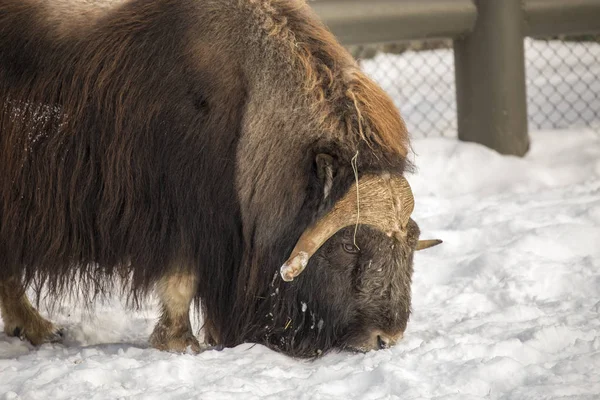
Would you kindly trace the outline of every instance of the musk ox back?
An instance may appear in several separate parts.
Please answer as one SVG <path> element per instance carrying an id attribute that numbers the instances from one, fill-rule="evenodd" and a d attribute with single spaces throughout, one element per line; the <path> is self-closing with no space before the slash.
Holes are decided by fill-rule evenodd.
<path id="1" fill-rule="evenodd" d="M 404 177 L 408 144 L 406 129 L 389 98 L 365 76 L 302 0 L 57 0 L 0 0 L 0 303 L 6 334 L 24 337 L 35 343 L 60 339 L 59 330 L 35 311 L 24 294 L 26 285 L 45 286 L 54 298 L 81 285 L 90 296 L 109 289 L 114 277 L 122 278 L 134 300 L 157 288 L 163 312 L 150 339 L 155 348 L 170 350 L 201 349 L 191 330 L 188 311 L 193 299 L 202 311 L 209 344 L 231 346 L 247 341 L 259 342 L 292 355 L 312 356 L 334 348 L 370 349 L 392 344 L 404 331 L 409 314 L 412 253 L 418 246 L 418 227 L 410 218 L 413 198 Z"/>

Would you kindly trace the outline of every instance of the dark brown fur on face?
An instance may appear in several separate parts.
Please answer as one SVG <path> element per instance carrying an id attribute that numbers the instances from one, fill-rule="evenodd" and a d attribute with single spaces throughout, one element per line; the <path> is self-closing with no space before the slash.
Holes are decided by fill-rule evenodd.
<path id="1" fill-rule="evenodd" d="M 419 237 L 419 227 L 411 220 L 408 227 L 407 240 L 400 241 L 368 226 L 360 225 L 355 233 L 355 227 L 344 228 L 328 241 L 310 260 L 305 272 L 292 282 L 273 281 L 256 316 L 263 316 L 261 323 L 250 337 L 252 341 L 265 342 L 270 346 L 286 353 L 302 357 L 318 356 L 336 348 L 358 351 L 365 351 L 388 347 L 389 344 L 382 343 L 381 337 L 391 338 L 401 336 L 406 328 L 410 313 L 411 295 L 410 287 L 413 269 L 413 253 Z"/>
<path id="2" fill-rule="evenodd" d="M 358 174 L 386 171 L 399 174 L 405 170 L 408 141 L 405 127 L 387 96 L 358 70 L 358 66 L 317 20 L 303 0 L 131 0 L 103 9 L 84 8 L 75 18 L 51 3 L 34 0 L 0 0 L 0 283 L 17 278 L 25 284 L 46 284 L 53 296 L 75 289 L 75 281 L 92 295 L 109 289 L 112 276 L 126 276 L 132 298 L 138 299 L 157 283 L 174 276 L 192 276 L 194 282 L 212 343 L 230 346 L 254 339 L 291 354 L 312 355 L 326 343 L 331 347 L 345 347 L 339 331 L 326 331 L 320 341 L 305 340 L 301 351 L 277 344 L 272 328 L 261 328 L 271 284 L 284 287 L 275 273 L 305 228 L 329 210 L 355 180 L 350 160 L 358 153 Z M 278 304 L 277 315 L 300 306 L 299 288 L 288 284 Z M 176 319 L 185 328 L 173 342 L 195 346 L 185 322 L 187 314 Z M 325 167 L 315 161 L 320 153 L 329 155 L 331 162 Z M 336 315 L 321 314 L 325 324 L 335 325 Z M 65 0 L 55 3 L 73 7 L 81 2 Z M 333 300 L 321 295 L 323 310 Z M 303 278 L 308 288 L 310 274 Z M 167 311 L 164 320 L 173 320 Z"/>

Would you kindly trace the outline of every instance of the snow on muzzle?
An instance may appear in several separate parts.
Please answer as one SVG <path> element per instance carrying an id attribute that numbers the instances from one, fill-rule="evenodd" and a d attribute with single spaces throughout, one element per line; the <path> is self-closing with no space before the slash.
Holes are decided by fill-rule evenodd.
<path id="1" fill-rule="evenodd" d="M 282 265 L 280 272 L 284 281 L 291 281 L 296 277 L 301 274 L 307 265 L 311 256 L 330 238 L 342 228 L 355 224 L 370 225 L 384 232 L 389 236 L 394 236 L 399 240 L 407 238 L 407 226 L 414 208 L 414 198 L 408 181 L 403 176 L 393 176 L 386 173 L 381 175 L 366 175 L 361 178 L 356 185 L 347 192 L 343 198 L 336 203 L 331 211 L 304 231 L 294 248 L 288 260 Z M 424 240 L 417 243 L 416 250 L 422 250 L 440 244 L 442 240 Z"/>

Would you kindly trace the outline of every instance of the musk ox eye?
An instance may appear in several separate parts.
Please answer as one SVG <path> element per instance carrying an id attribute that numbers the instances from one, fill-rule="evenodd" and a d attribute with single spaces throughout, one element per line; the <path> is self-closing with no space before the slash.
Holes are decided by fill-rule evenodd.
<path id="1" fill-rule="evenodd" d="M 333 186 L 333 181 L 335 173 L 334 166 L 334 161 L 333 157 L 327 154 L 321 153 L 316 156 L 315 161 L 317 172 L 318 177 L 321 181 L 323 185 L 323 199 L 327 199 L 330 193 Z"/>
<path id="2" fill-rule="evenodd" d="M 359 253 L 359 249 L 353 244 L 343 243 L 342 246 L 343 250 L 348 253 L 352 254 L 356 254 Z"/>

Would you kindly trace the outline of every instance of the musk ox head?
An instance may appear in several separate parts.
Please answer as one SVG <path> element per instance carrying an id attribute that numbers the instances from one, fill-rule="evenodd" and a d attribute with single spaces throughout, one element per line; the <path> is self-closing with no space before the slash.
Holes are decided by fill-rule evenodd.
<path id="1" fill-rule="evenodd" d="M 390 347 L 402 338 L 410 314 L 411 294 L 411 281 L 414 251 L 440 244 L 439 240 L 419 241 L 419 226 L 410 218 L 414 203 L 410 187 L 403 177 L 382 174 L 364 176 L 333 208 L 327 215 L 317 221 L 302 234 L 289 258 L 280 269 L 284 284 L 276 287 L 274 279 L 270 302 L 272 309 L 267 315 L 265 341 L 271 346 L 297 356 L 315 356 L 334 348 L 359 351 L 375 350 Z"/>
<path id="2" fill-rule="evenodd" d="M 393 345 L 401 338 L 407 324 L 410 312 L 411 292 L 412 259 L 413 247 L 419 233 L 417 225 L 411 220 L 409 225 L 408 240 L 400 242 L 373 227 L 362 225 L 356 227 L 347 227 L 336 233 L 309 261 L 306 274 L 298 277 L 298 298 L 305 298 L 306 310 L 301 308 L 296 316 L 297 321 L 307 320 L 310 325 L 307 329 L 326 332 L 336 332 L 334 347 L 351 350 L 365 351 L 386 348 Z M 336 317 L 323 319 L 324 315 Z M 329 328 L 326 324 L 335 325 Z"/>

